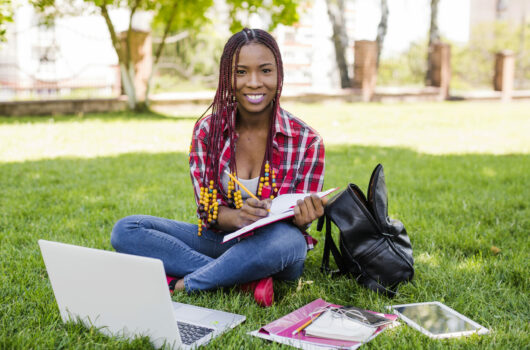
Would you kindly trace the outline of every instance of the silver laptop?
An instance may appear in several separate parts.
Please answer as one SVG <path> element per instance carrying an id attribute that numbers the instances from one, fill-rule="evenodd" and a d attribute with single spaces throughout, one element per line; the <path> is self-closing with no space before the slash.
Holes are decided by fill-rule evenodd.
<path id="1" fill-rule="evenodd" d="M 63 322 L 80 321 L 87 326 L 93 326 L 108 335 L 129 338 L 148 336 L 155 347 L 161 347 L 189 349 L 205 344 L 211 339 L 236 326 L 245 320 L 245 316 L 180 303 L 172 302 L 161 260 L 42 240 L 38 241 Z"/>

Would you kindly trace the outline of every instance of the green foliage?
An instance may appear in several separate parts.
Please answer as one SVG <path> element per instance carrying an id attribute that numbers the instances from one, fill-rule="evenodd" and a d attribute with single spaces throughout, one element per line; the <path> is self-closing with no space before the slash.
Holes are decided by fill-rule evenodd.
<path id="1" fill-rule="evenodd" d="M 472 31 L 469 42 L 465 44 L 451 43 L 451 65 L 452 73 L 451 88 L 459 90 L 474 89 L 492 89 L 496 53 L 505 50 L 510 50 L 516 54 L 515 89 L 530 89 L 530 57 L 528 53 L 530 49 L 530 22 L 524 26 L 504 21 L 500 21 L 492 23 L 484 23 L 476 25 Z M 409 50 L 395 57 L 382 59 L 379 68 L 377 81 L 379 85 L 400 85 L 423 84 L 426 69 L 427 49 L 427 40 L 422 40 L 411 44 Z M 449 42 L 445 38 L 441 41 Z"/>
<path id="2" fill-rule="evenodd" d="M 201 81 L 197 84 L 201 84 L 205 76 L 211 76 L 215 74 L 216 66 L 222 51 L 222 46 L 225 40 L 214 27 L 210 13 L 214 4 L 213 0 L 180 1 L 176 2 L 170 0 L 162 2 L 153 20 L 152 28 L 155 37 L 161 38 L 166 29 L 169 36 L 187 31 L 187 36 L 175 43 L 166 43 L 160 59 L 158 70 L 153 82 L 153 91 L 169 91 L 174 90 L 177 80 L 188 80 Z M 174 4 L 176 7 L 176 11 L 170 27 L 166 28 L 171 18 Z M 155 53 L 161 43 L 157 43 L 154 47 Z"/>
<path id="3" fill-rule="evenodd" d="M 257 307 L 251 295 L 234 288 L 190 295 L 178 293 L 172 297 L 177 301 L 247 315 L 246 322 L 208 344 L 204 349 L 292 349 L 287 346 L 266 342 L 247 333 L 319 297 L 335 303 L 350 304 L 379 311 L 391 304 L 438 300 L 491 329 L 488 335 L 434 341 L 405 325 L 386 331 L 366 345 L 366 349 L 526 349 L 530 343 L 529 314 L 530 262 L 528 258 L 530 221 L 528 155 L 518 151 L 502 156 L 487 154 L 434 155 L 414 151 L 407 148 L 341 144 L 326 147 L 326 188 L 354 183 L 366 190 L 371 170 L 379 161 L 384 165 L 389 194 L 389 215 L 405 222 L 413 245 L 416 273 L 413 283 L 401 286 L 397 298 L 390 299 L 362 288 L 348 278 L 330 279 L 319 272 L 324 237 L 312 227 L 310 231 L 320 242 L 308 256 L 302 281 L 314 281 L 297 290 L 297 283 L 275 282 L 276 303 L 269 309 Z M 129 342 L 105 336 L 95 330 L 62 322 L 37 243 L 37 239 L 49 239 L 111 251 L 109 236 L 114 223 L 124 215 L 142 213 L 193 222 L 195 207 L 189 177 L 186 139 L 179 151 L 151 153 L 133 153 L 95 157 L 72 156 L 51 159 L 0 161 L 0 349 L 153 349 L 146 338 Z M 395 133 L 399 126 L 425 133 L 451 124 L 454 134 L 466 129 L 471 134 L 484 125 L 493 133 L 518 111 L 521 121 L 529 104 L 480 104 L 461 103 L 369 105 L 357 104 L 327 105 L 293 105 L 293 111 L 320 131 L 323 125 L 329 125 L 323 136 L 328 145 L 334 136 L 357 140 L 363 134 Z M 49 118 L 0 118 L 0 134 L 1 152 L 10 138 L 19 139 L 34 134 L 32 148 L 39 148 L 46 139 L 61 150 L 88 144 L 106 149 L 121 143 L 133 146 L 138 138 L 147 137 L 155 145 L 162 131 L 191 130 L 196 116 L 187 119 L 169 118 L 148 114 L 131 117 L 125 113 L 118 114 L 59 117 L 52 123 Z M 444 137 L 430 142 L 453 144 L 455 139 Z M 54 126 L 64 128 L 61 136 L 51 137 Z M 480 137 L 482 143 L 490 143 L 489 137 Z M 340 127 L 330 125 L 336 121 L 341 122 Z M 146 131 L 146 124 L 155 126 Z M 43 129 L 49 137 L 42 138 Z"/>
<path id="4" fill-rule="evenodd" d="M 154 79 L 154 84 L 155 90 L 162 88 L 164 80 L 167 84 L 172 79 L 176 84 L 178 80 L 190 80 L 195 83 L 209 85 L 213 87 L 216 86 L 216 75 L 220 58 L 226 38 L 216 29 L 214 24 L 210 23 L 203 23 L 199 29 L 188 29 L 189 36 L 175 43 L 167 44 L 162 54 L 158 70 L 158 75 Z M 174 89 L 166 84 L 167 91 Z"/>
<path id="5" fill-rule="evenodd" d="M 29 4 L 31 4 L 39 15 L 38 22 L 39 20 L 39 25 L 50 27 L 54 26 L 56 19 L 61 17 L 72 16 L 76 16 L 84 14 L 89 14 L 93 13 L 94 9 L 92 5 L 99 2 L 98 1 L 84 0 L 82 2 L 73 0 L 66 0 L 58 2 L 55 0 L 29 0 Z"/>
<path id="6" fill-rule="evenodd" d="M 297 22 L 299 18 L 297 12 L 297 8 L 300 1 L 294 0 L 274 0 L 270 1 L 252 0 L 226 0 L 226 1 L 230 8 L 230 16 L 231 20 L 230 31 L 233 33 L 239 31 L 246 26 L 243 19 L 248 18 L 251 14 L 258 13 L 270 15 L 271 20 L 268 30 L 271 31 L 279 24 L 291 25 Z"/>
<path id="7" fill-rule="evenodd" d="M 214 0 L 184 0 L 180 1 L 172 0 L 159 1 L 158 3 L 152 25 L 154 35 L 161 36 L 167 24 L 171 19 L 172 9 L 176 4 L 176 14 L 169 29 L 169 33 L 176 33 L 188 29 L 200 32 L 201 26 L 210 21 L 207 15 L 208 9 L 214 4 Z"/>
<path id="8" fill-rule="evenodd" d="M 209 14 L 214 1 L 210 0 L 202 0 L 198 1 L 182 1 L 178 3 L 177 15 L 170 29 L 170 36 L 187 30 L 190 35 L 174 44 L 166 44 L 157 75 L 154 79 L 154 91 L 173 91 L 179 88 L 178 80 L 191 80 L 195 83 L 212 88 L 216 87 L 216 75 L 221 54 L 229 32 L 218 29 L 223 25 L 216 15 Z M 229 12 L 229 18 L 226 19 L 230 25 L 230 32 L 240 31 L 244 26 L 243 18 L 247 18 L 255 12 L 271 18 L 269 30 L 273 29 L 280 23 L 288 25 L 295 23 L 298 19 L 297 6 L 299 2 L 292 0 L 275 0 L 270 2 L 254 1 L 228 0 Z M 153 23 L 154 34 L 161 37 L 170 12 L 169 3 L 162 6 L 158 11 Z"/>
<path id="9" fill-rule="evenodd" d="M 13 10 L 11 0 L 3 0 L 0 4 L 0 42 L 4 41 L 6 40 L 5 36 L 7 27 L 7 23 L 12 22 L 13 20 L 12 15 L 13 17 Z"/>
<path id="10" fill-rule="evenodd" d="M 515 88 L 521 89 L 530 88 L 530 49 L 530 22 L 524 28 L 511 22 L 501 21 L 499 22 L 478 24 L 472 31 L 469 43 L 465 45 L 452 44 L 452 75 L 451 87 L 461 89 L 481 87 L 491 89 L 494 75 L 495 57 L 496 53 L 505 50 L 510 50 L 516 55 Z"/>
<path id="11" fill-rule="evenodd" d="M 383 86 L 408 85 L 419 85 L 423 84 L 425 73 L 427 69 L 426 55 L 427 49 L 427 40 L 411 43 L 409 50 L 400 55 L 393 57 L 381 59 L 378 71 L 377 84 Z"/>

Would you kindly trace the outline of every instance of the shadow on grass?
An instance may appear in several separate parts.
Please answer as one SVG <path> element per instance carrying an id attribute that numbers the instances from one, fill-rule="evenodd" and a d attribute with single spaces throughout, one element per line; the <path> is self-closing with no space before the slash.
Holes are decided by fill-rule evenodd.
<path id="1" fill-rule="evenodd" d="M 237 288 L 194 295 L 178 295 L 179 301 L 235 312 L 246 310 L 247 324 L 216 341 L 211 346 L 222 348 L 244 344 L 262 345 L 261 340 L 247 339 L 245 333 L 319 297 L 338 303 L 356 305 L 381 311 L 387 304 L 435 300 L 442 301 L 480 323 L 496 329 L 494 345 L 516 348 L 524 343 L 524 329 L 528 312 L 529 264 L 527 260 L 529 223 L 529 155 L 470 155 L 432 156 L 398 148 L 347 146 L 326 149 L 326 188 L 337 186 L 344 188 L 351 181 L 365 190 L 372 170 L 378 162 L 384 164 L 389 196 L 390 216 L 403 221 L 410 235 L 416 260 L 415 282 L 400 287 L 400 295 L 393 301 L 361 288 L 348 278 L 333 280 L 319 273 L 324 237 L 312 227 L 311 232 L 321 243 L 309 254 L 302 280 L 311 281 L 298 290 L 297 283 L 277 283 L 275 307 L 265 310 L 255 306 L 250 295 L 241 294 Z M 40 238 L 111 250 L 109 238 L 112 227 L 119 218 L 133 214 L 148 214 L 191 222 L 195 222 L 195 207 L 188 171 L 188 156 L 182 153 L 137 154 L 87 159 L 60 159 L 0 164 L 0 249 L 2 297 L 4 305 L 11 305 L 2 309 L 0 340 L 41 325 L 49 317 L 57 321 L 58 315 L 37 244 Z M 57 325 L 36 335 L 36 344 L 46 345 L 51 338 L 55 342 L 72 341 L 61 333 L 72 328 Z M 419 344 L 428 347 L 438 344 L 408 331 L 397 330 L 411 340 L 401 340 L 404 348 Z M 465 346 L 487 345 L 483 337 L 464 341 Z M 85 332 L 82 338 L 102 343 L 108 341 Z M 382 346 L 393 339 L 384 338 L 378 341 Z M 30 305 L 45 305 L 33 312 Z M 27 288 L 38 292 L 26 295 Z"/>

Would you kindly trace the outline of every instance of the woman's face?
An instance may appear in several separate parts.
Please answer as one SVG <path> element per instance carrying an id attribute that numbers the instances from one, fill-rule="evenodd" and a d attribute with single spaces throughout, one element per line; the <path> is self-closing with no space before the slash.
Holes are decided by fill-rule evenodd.
<path id="1" fill-rule="evenodd" d="M 267 110 L 276 94 L 277 86 L 277 68 L 275 58 L 271 50 L 262 44 L 252 43 L 242 47 L 239 56 L 239 60 L 234 68 L 234 73 L 237 78 L 235 92 L 239 111 L 243 116 L 247 116 L 259 114 Z"/>

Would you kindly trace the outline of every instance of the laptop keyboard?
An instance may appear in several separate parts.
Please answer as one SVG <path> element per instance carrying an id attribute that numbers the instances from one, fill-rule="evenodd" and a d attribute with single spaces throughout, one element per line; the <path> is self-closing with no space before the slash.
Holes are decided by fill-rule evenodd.
<path id="1" fill-rule="evenodd" d="M 214 331 L 214 329 L 205 327 L 198 326 L 186 323 L 179 321 L 177 323 L 182 343 L 189 345 L 193 344 L 194 342 Z"/>

